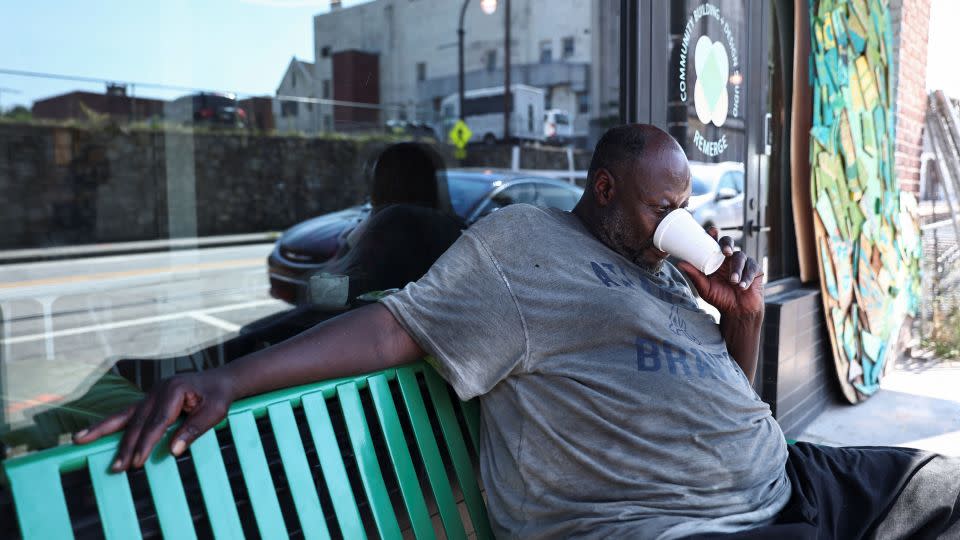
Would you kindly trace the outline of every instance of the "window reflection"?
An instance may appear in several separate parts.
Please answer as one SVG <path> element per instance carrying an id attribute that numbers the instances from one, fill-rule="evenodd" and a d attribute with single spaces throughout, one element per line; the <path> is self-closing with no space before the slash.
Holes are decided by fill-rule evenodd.
<path id="1" fill-rule="evenodd" d="M 437 177 L 448 217 L 465 227 L 506 204 L 524 203 L 570 209 L 579 198 L 592 144 L 617 118 L 619 107 L 619 0 L 511 0 L 485 12 L 478 2 L 378 0 L 332 2 L 330 8 L 281 7 L 265 2 L 240 3 L 225 11 L 206 5 L 132 5 L 116 2 L 79 7 L 19 6 L 4 9 L 10 30 L 0 37 L 4 50 L 34 50 L 34 54 L 0 69 L 0 157 L 0 186 L 4 194 L 0 223 L 0 458 L 62 443 L 66 434 L 134 400 L 145 389 L 178 372 L 206 369 L 234 359 L 256 335 L 257 346 L 281 338 L 262 329 L 307 324 L 289 316 L 293 309 L 341 310 L 354 306 L 365 289 L 400 286 L 414 274 L 426 244 L 384 240 L 422 225 L 421 211 L 383 213 L 379 208 L 373 179 L 379 157 L 394 144 L 412 140 L 433 150 L 446 173 Z M 344 246 L 361 247 L 357 254 L 389 256 L 396 266 L 370 265 L 391 274 L 384 279 L 345 263 Z M 72 43 L 69 49 L 51 47 L 49 37 L 26 31 L 55 21 L 58 43 Z M 182 22 L 214 19 L 234 31 L 221 35 Z M 460 149 L 449 134 L 461 117 L 471 133 Z M 393 247 L 363 251 L 363 231 Z M 462 71 L 458 58 L 459 14 L 464 4 Z M 505 42 L 506 5 L 511 5 L 511 41 Z M 268 267 L 270 254 L 284 257 L 289 265 Z M 461 111 L 459 83 L 462 74 L 464 101 Z M 508 47 L 510 86 L 505 85 Z"/>

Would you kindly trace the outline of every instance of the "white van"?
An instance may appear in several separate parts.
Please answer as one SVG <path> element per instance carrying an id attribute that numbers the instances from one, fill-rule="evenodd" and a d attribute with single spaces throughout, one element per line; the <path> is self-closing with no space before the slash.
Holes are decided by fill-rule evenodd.
<path id="1" fill-rule="evenodd" d="M 464 120 L 472 132 L 471 143 L 481 142 L 491 144 L 503 140 L 504 136 L 504 97 L 503 86 L 466 91 L 464 95 Z M 510 134 L 512 139 L 527 141 L 542 141 L 544 137 L 542 124 L 540 120 L 544 114 L 545 93 L 542 89 L 520 84 L 510 86 L 513 106 L 510 121 Z M 441 104 L 441 135 L 447 140 L 450 131 L 460 116 L 459 105 L 459 95 L 455 93 L 444 98 Z"/>
<path id="2" fill-rule="evenodd" d="M 571 116 L 567 111 L 560 109 L 550 109 L 545 111 L 543 126 L 545 142 L 549 144 L 565 145 L 571 142 L 573 135 L 573 120 Z"/>

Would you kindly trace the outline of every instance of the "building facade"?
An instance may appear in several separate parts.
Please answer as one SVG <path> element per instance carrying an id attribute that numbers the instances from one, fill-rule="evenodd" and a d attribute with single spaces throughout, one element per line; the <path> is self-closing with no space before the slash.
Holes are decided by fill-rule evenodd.
<path id="1" fill-rule="evenodd" d="M 326 115 L 336 117 L 328 100 L 379 106 L 379 121 L 399 120 L 434 124 L 439 121 L 441 100 L 458 92 L 458 24 L 463 3 L 440 0 L 377 0 L 345 8 L 337 8 L 314 17 L 315 62 L 311 76 L 304 74 L 312 65 L 294 59 L 277 90 L 279 102 L 285 96 L 314 97 L 326 108 L 311 125 L 319 129 L 330 128 L 322 122 Z M 512 84 L 525 84 L 545 90 L 545 107 L 565 110 L 574 117 L 574 135 L 586 139 L 593 125 L 602 124 L 602 119 L 617 116 L 619 95 L 619 2 L 615 0 L 512 0 L 511 5 L 510 75 Z M 505 73 L 505 26 L 504 1 L 493 14 L 485 14 L 477 3 L 468 3 L 463 17 L 465 90 L 503 86 Z M 339 82 L 350 76 L 342 56 L 348 50 L 377 57 L 376 76 L 365 81 Z M 312 76 L 312 86 L 295 88 L 294 73 L 305 79 Z M 298 111 L 296 126 L 310 122 L 304 111 Z M 377 86 L 378 101 L 371 101 L 370 86 Z M 278 128 L 285 129 L 284 119 L 279 119 Z"/>
<path id="2" fill-rule="evenodd" d="M 272 106 L 275 126 L 281 132 L 316 132 L 324 130 L 323 117 L 320 109 L 313 100 L 318 98 L 314 75 L 316 68 L 315 64 L 302 61 L 294 57 L 290 62 L 277 90 L 278 98 L 274 100 Z"/>
<path id="3" fill-rule="evenodd" d="M 165 101 L 161 100 L 128 96 L 125 87 L 109 87 L 104 94 L 82 91 L 75 91 L 36 101 L 32 107 L 33 118 L 53 120 L 88 120 L 91 115 L 106 115 L 113 121 L 121 123 L 163 118 Z"/>

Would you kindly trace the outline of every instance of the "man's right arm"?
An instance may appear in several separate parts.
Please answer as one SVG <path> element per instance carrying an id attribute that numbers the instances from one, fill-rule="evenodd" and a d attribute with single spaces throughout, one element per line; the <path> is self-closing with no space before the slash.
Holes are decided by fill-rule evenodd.
<path id="1" fill-rule="evenodd" d="M 411 362 L 422 356 L 424 352 L 383 305 L 373 304 L 347 313 L 318 325 L 288 340 L 246 356 L 218 369 L 177 376 L 165 381 L 136 405 L 78 433 L 73 440 L 78 443 L 86 443 L 126 428 L 112 468 L 117 471 L 135 467 L 141 467 L 168 427 L 185 413 L 186 419 L 171 439 L 171 451 L 178 456 L 197 438 L 224 418 L 231 403 L 240 398 L 282 388 L 328 379 L 375 371 Z"/>

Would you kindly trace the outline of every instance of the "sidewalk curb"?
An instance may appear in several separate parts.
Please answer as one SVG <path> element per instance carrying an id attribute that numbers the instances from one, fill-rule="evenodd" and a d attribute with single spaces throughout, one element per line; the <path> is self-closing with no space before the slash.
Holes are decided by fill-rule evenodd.
<path id="1" fill-rule="evenodd" d="M 182 238 L 86 245 L 0 251 L 0 265 L 20 263 L 42 262 L 69 259 L 157 252 L 233 246 L 275 242 L 280 236 L 281 232 L 266 232 L 249 234 L 191 238 Z"/>

